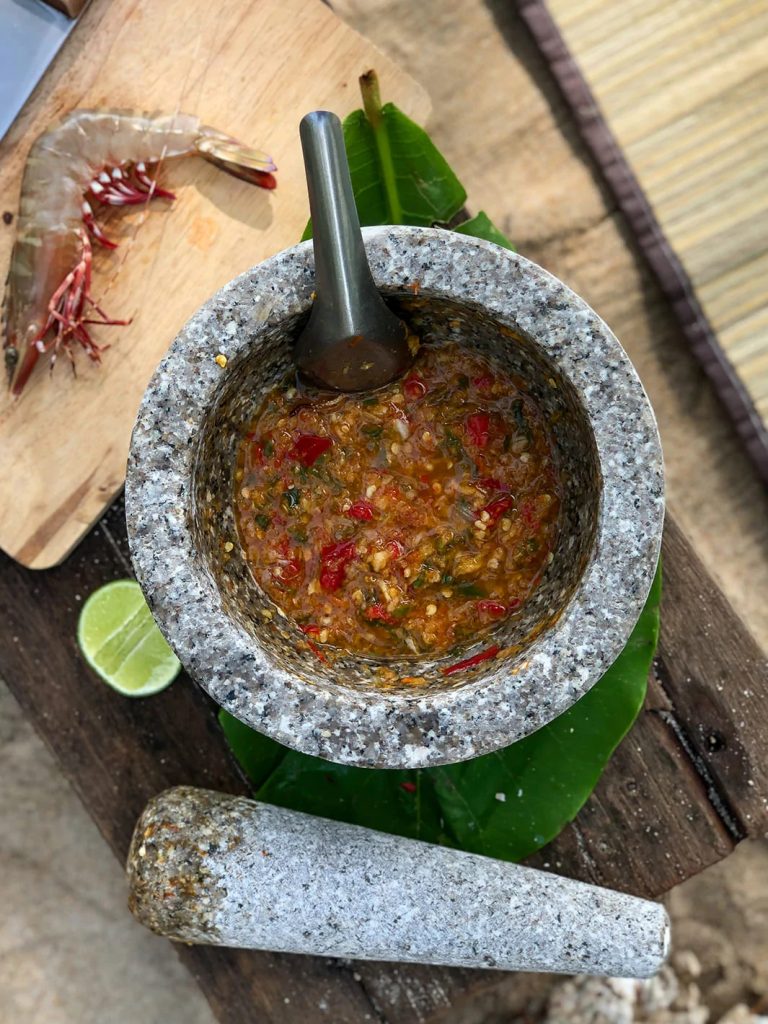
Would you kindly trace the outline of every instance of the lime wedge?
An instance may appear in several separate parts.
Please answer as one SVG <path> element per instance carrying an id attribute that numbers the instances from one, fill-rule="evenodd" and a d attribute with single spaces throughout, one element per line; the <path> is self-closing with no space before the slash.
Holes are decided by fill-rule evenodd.
<path id="1" fill-rule="evenodd" d="M 138 584 L 133 580 L 117 580 L 101 587 L 90 596 L 84 605 L 78 621 L 78 643 L 87 662 L 102 679 L 114 689 L 125 696 L 138 697 L 154 694 L 165 688 L 174 680 L 180 669 L 180 663 L 158 629 Z"/>

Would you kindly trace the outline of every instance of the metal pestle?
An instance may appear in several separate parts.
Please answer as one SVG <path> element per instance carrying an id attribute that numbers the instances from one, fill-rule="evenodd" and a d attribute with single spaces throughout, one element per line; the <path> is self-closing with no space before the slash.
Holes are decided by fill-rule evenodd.
<path id="1" fill-rule="evenodd" d="M 363 391 L 378 388 L 401 376 L 410 364 L 412 356 L 408 346 L 406 325 L 389 310 L 375 286 L 365 253 L 352 187 L 340 119 L 329 111 L 316 111 L 306 115 L 299 126 L 304 157 L 312 221 L 315 264 L 316 296 L 308 323 L 295 343 L 294 360 L 305 377 L 314 384 L 342 391 Z"/>

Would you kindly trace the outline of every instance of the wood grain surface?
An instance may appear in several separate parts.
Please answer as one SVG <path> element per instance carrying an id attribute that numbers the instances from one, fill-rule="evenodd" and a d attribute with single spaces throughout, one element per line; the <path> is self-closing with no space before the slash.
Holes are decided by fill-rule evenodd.
<path id="1" fill-rule="evenodd" d="M 309 110 L 325 106 L 343 115 L 359 105 L 357 76 L 375 64 L 389 96 L 418 119 L 424 120 L 429 105 L 423 90 L 318 0 L 234 0 L 155 3 L 151 0 L 94 0 L 0 147 L 0 211 L 16 214 L 25 156 L 36 135 L 72 108 L 93 106 L 188 112 L 252 145 L 270 151 L 279 165 L 278 188 L 271 193 L 238 181 L 196 157 L 168 163 L 161 178 L 178 196 L 172 206 L 158 199 L 149 207 L 111 213 L 108 232 L 122 243 L 116 253 L 96 253 L 94 293 L 112 317 L 133 317 L 130 327 L 97 328 L 97 341 L 112 343 L 99 369 L 79 354 L 76 379 L 62 359 L 51 378 L 41 365 L 18 401 L 0 392 L 0 440 L 4 485 L 0 493 L 0 547 L 27 566 L 39 568 L 59 563 L 121 489 L 130 434 L 142 391 L 175 333 L 204 300 L 238 273 L 300 239 L 308 213 L 298 134 L 299 119 Z M 5 280 L 15 224 L 0 223 L 0 280 Z"/>
<path id="2" fill-rule="evenodd" d="M 768 307 L 765 284 L 768 279 L 768 73 L 768 4 L 763 0 L 632 0 L 617 4 L 609 0 L 519 0 L 580 120 L 590 123 L 585 133 L 621 194 L 621 163 L 625 161 L 650 205 L 658 230 L 644 241 L 651 252 L 668 241 L 677 259 L 667 259 L 659 277 L 675 292 L 693 291 L 692 301 L 682 303 L 690 344 L 706 367 L 743 434 L 764 477 L 768 480 Z M 558 53 L 557 40 L 544 26 L 550 16 L 568 52 Z M 592 94 L 585 97 L 576 80 L 580 69 Z M 620 148 L 611 155 L 611 133 Z M 607 123 L 601 139 L 601 113 Z M 647 231 L 648 225 L 637 224 L 635 231 Z M 568 71 L 569 55 L 577 66 Z"/>
<path id="3" fill-rule="evenodd" d="M 764 795 L 768 790 L 763 752 L 765 697 L 760 691 L 767 667 L 756 646 L 671 519 L 666 530 L 662 642 L 644 713 L 619 749 L 584 811 L 531 863 L 595 883 L 653 897 L 726 855 L 741 836 L 764 833 L 768 824 Z M 85 664 L 75 643 L 76 623 L 83 598 L 104 582 L 130 574 L 122 504 L 118 503 L 63 566 L 39 575 L 0 555 L 0 661 L 10 688 L 56 756 L 115 853 L 124 861 L 134 823 L 147 800 L 165 787 L 183 783 L 243 794 L 248 789 L 229 754 L 212 703 L 184 674 L 170 689 L 147 701 L 124 698 L 104 686 Z M 476 986 L 490 984 L 489 972 L 359 962 L 352 964 L 305 957 L 178 946 L 179 954 L 197 978 L 218 1019 L 227 1024 L 248 1024 L 255 1018 L 277 1024 L 334 1020 L 335 1024 L 357 1024 L 367 1018 L 390 1024 L 415 1024 Z"/>

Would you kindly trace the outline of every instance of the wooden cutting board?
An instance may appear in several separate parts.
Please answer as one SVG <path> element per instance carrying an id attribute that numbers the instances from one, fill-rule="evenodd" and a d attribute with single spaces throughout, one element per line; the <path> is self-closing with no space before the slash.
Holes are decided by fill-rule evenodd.
<path id="1" fill-rule="evenodd" d="M 378 70 L 384 95 L 422 122 L 429 111 L 428 98 L 415 82 L 317 0 L 93 0 L 79 25 L 0 146 L 0 212 L 14 215 L 0 219 L 0 281 L 5 279 L 14 235 L 22 169 L 30 146 L 39 132 L 76 107 L 113 107 L 194 113 L 210 124 L 272 154 L 278 165 L 278 188 L 271 193 L 240 182 L 196 157 L 168 163 L 161 180 L 178 195 L 173 205 L 156 199 L 147 210 L 113 211 L 107 232 L 122 244 L 115 253 L 96 253 L 93 295 L 113 318 L 133 318 L 131 326 L 97 328 L 97 341 L 111 344 L 99 369 L 79 354 L 76 378 L 61 360 L 52 376 L 39 367 L 20 399 L 0 398 L 0 546 L 24 565 L 42 569 L 61 562 L 121 489 L 131 429 L 145 385 L 174 336 L 196 308 L 229 279 L 299 239 L 308 215 L 298 131 L 299 118 L 310 109 L 325 107 L 343 115 L 360 105 L 357 77 L 371 66 Z"/>

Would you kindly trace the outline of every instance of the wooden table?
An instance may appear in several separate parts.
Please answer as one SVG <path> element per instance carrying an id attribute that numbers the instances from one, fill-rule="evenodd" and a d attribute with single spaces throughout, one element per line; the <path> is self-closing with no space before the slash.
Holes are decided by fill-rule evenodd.
<path id="1" fill-rule="evenodd" d="M 743 836 L 764 833 L 768 824 L 768 765 L 764 756 L 766 666 L 761 651 L 718 588 L 670 512 L 664 542 L 665 584 L 660 652 L 651 677 L 646 707 L 581 814 L 534 862 L 568 875 L 654 897 L 728 854 Z M 248 790 L 222 739 L 212 703 L 186 677 L 152 700 L 130 702 L 98 684 L 79 654 L 74 635 L 81 601 L 103 582 L 130 574 L 122 507 L 118 502 L 63 566 L 41 573 L 28 572 L 4 557 L 0 561 L 0 661 L 9 686 L 49 746 L 118 857 L 123 860 L 134 821 L 148 798 L 170 784 L 190 783 L 243 794 Z M 396 965 L 352 963 L 181 946 L 178 953 L 197 979 L 219 1020 L 236 1024 L 254 1021 L 353 1024 L 367 1020 L 398 1024 L 424 1021 L 476 987 L 498 980 L 498 974 Z"/>

